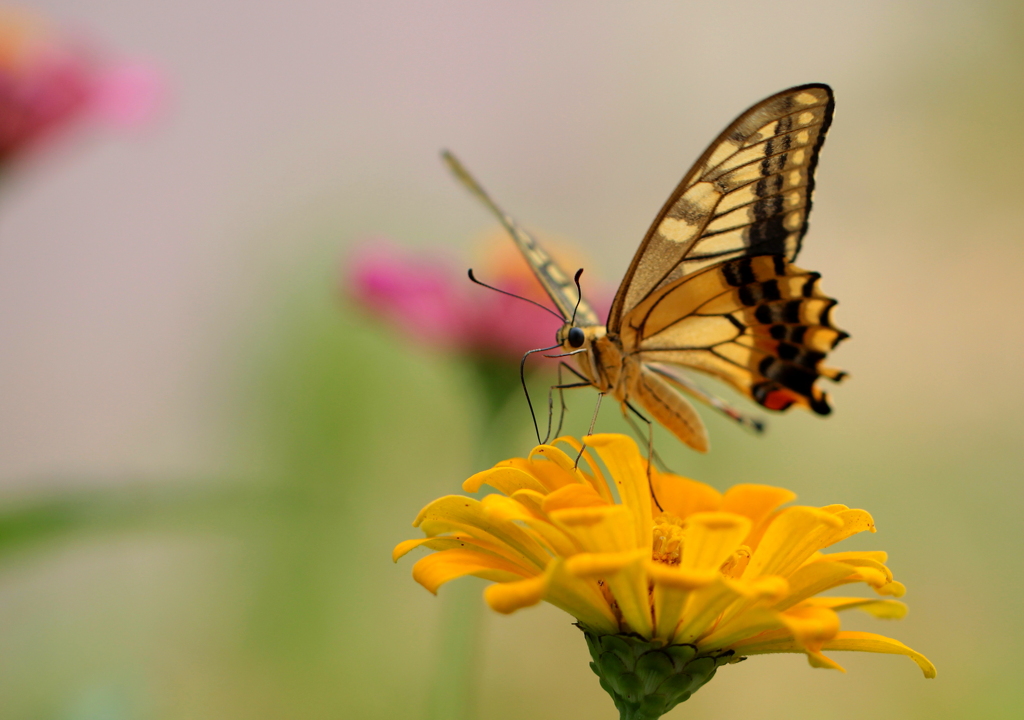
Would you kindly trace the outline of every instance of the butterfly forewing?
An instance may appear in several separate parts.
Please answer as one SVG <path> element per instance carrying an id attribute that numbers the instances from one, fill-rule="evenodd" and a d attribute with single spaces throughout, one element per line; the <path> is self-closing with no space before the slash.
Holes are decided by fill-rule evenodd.
<path id="1" fill-rule="evenodd" d="M 709 147 L 671 195 L 642 242 L 615 297 L 608 320 L 608 332 L 617 334 L 625 315 L 656 290 L 701 269 L 738 257 L 777 254 L 792 262 L 797 255 L 806 226 L 813 187 L 813 174 L 834 106 L 831 90 L 826 85 L 808 85 L 786 90 L 755 105 L 733 122 Z"/>
<path id="2" fill-rule="evenodd" d="M 520 227 L 516 221 L 499 207 L 452 153 L 445 151 L 441 155 L 455 176 L 494 214 L 510 234 L 539 281 L 566 321 L 575 316 L 577 325 L 588 326 L 601 324 L 597 314 L 585 299 L 581 298 L 574 280 L 539 244 L 532 236 Z"/>

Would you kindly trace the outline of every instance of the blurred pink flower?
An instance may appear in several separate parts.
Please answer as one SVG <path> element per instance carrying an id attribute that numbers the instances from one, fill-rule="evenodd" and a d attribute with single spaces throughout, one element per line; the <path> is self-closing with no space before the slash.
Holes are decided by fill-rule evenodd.
<path id="1" fill-rule="evenodd" d="M 503 295 L 471 283 L 464 269 L 437 257 L 418 256 L 385 240 L 377 240 L 361 245 L 350 260 L 347 272 L 346 291 L 359 304 L 406 335 L 424 344 L 472 356 L 519 360 L 526 350 L 554 345 L 555 334 L 561 324 L 558 318 L 524 301 Z M 517 255 L 504 254 L 476 269 L 476 277 L 503 290 L 525 296 L 547 307 L 553 306 L 523 260 Z"/>
<path id="2" fill-rule="evenodd" d="M 28 13 L 3 8 L 0 12 L 0 163 L 5 163 L 24 150 L 50 137 L 79 119 L 91 116 L 123 126 L 137 124 L 149 118 L 157 108 L 163 88 L 162 80 L 154 69 L 140 63 L 102 64 L 89 50 L 49 30 L 42 21 Z"/>

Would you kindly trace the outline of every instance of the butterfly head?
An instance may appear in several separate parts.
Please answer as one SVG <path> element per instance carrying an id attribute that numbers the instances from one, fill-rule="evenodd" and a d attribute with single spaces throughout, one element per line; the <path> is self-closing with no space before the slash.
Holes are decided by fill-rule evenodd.
<path id="1" fill-rule="evenodd" d="M 567 322 L 556 332 L 556 341 L 566 353 L 579 353 L 589 351 L 593 342 L 606 333 L 605 327 L 597 326 L 581 327 Z"/>

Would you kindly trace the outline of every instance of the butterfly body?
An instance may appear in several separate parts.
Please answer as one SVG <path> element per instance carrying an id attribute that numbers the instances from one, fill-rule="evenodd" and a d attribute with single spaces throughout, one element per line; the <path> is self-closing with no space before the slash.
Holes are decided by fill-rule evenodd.
<path id="1" fill-rule="evenodd" d="M 848 335 L 832 326 L 830 313 L 836 302 L 818 289 L 819 275 L 793 265 L 806 229 L 818 156 L 835 106 L 830 87 L 815 83 L 786 90 L 753 105 L 725 129 L 686 174 L 655 219 L 635 255 L 613 301 L 606 325 L 580 296 L 577 286 L 529 234 L 502 212 L 453 157 L 445 155 L 453 170 L 503 222 L 566 321 L 556 338 L 566 353 L 573 353 L 581 374 L 600 392 L 614 397 L 625 408 L 641 407 L 688 445 L 703 452 L 709 445 L 703 423 L 685 395 L 700 400 L 740 422 L 756 428 L 758 424 L 699 387 L 679 369 L 691 369 L 724 381 L 769 410 L 784 410 L 795 404 L 822 415 L 830 412 L 827 395 L 815 384 L 820 376 L 839 382 L 845 374 L 822 364 L 826 354 Z"/>

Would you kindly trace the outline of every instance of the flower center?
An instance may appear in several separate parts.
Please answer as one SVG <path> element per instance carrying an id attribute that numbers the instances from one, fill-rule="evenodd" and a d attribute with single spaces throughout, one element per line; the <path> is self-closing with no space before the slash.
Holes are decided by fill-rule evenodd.
<path id="1" fill-rule="evenodd" d="M 654 561 L 670 565 L 679 565 L 681 557 L 683 540 L 682 520 L 669 513 L 663 513 L 654 518 L 653 537 L 653 548 L 652 557 Z"/>

